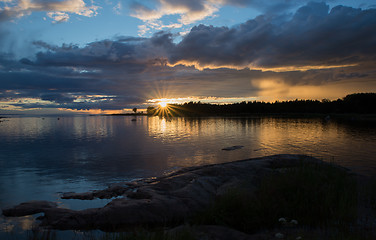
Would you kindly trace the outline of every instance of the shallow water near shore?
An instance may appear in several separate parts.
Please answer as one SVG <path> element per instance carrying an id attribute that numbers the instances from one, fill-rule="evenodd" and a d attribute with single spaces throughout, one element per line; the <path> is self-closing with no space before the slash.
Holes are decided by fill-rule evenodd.
<path id="1" fill-rule="evenodd" d="M 0 209 L 26 201 L 35 200 L 48 200 L 57 202 L 59 206 L 74 209 L 80 209 L 105 206 L 110 200 L 83 201 L 79 200 L 62 200 L 59 195 L 63 192 L 84 192 L 97 189 L 102 189 L 113 183 L 140 178 L 156 176 L 184 167 L 218 163 L 284 153 L 311 155 L 349 168 L 356 172 L 368 175 L 376 175 L 376 127 L 371 124 L 341 123 L 334 120 L 327 121 L 320 118 L 176 118 L 169 119 L 156 117 L 138 116 L 134 122 L 132 116 L 78 116 L 74 117 L 18 117 L 4 118 L 0 124 Z M 18 233 L 32 228 L 33 218 L 6 219 L 0 216 L 0 237 L 10 230 L 16 229 Z M 221 149 L 239 145 L 229 152 Z"/>

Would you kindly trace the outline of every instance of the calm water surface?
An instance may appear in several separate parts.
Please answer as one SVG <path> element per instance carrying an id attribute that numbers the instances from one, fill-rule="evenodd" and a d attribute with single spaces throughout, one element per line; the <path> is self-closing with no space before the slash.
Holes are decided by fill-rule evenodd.
<path id="1" fill-rule="evenodd" d="M 135 117 L 123 116 L 107 116 L 79 117 L 16 117 L 0 119 L 0 209 L 30 200 L 50 200 L 58 202 L 60 206 L 75 209 L 104 206 L 109 200 L 84 201 L 76 200 L 63 200 L 59 198 L 61 192 L 81 192 L 104 188 L 114 182 L 131 180 L 138 178 L 156 176 L 183 167 L 225 162 L 268 155 L 287 153 L 312 155 L 328 161 L 332 161 L 361 173 L 371 175 L 376 173 L 376 127 L 371 124 L 348 124 L 316 119 L 264 118 L 175 118 L 169 119 L 154 117 L 138 116 L 136 121 L 131 120 Z M 15 228 L 11 220 L 0 217 L 0 233 Z M 31 217 L 24 217 L 19 229 L 29 229 L 32 223 Z M 240 144 L 245 147 L 232 151 L 224 151 L 220 149 Z"/>

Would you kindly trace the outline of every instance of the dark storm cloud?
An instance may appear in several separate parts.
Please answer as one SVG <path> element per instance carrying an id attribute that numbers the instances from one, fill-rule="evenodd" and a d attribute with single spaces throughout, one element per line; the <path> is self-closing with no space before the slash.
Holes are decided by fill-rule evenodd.
<path id="1" fill-rule="evenodd" d="M 374 61 L 376 50 L 376 9 L 364 10 L 341 6 L 335 7 L 329 11 L 329 7 L 324 3 L 309 3 L 305 6 L 300 8 L 290 20 L 283 22 L 275 21 L 275 17 L 270 17 L 263 15 L 233 28 L 207 26 L 201 25 L 194 27 L 191 31 L 175 48 L 170 57 L 170 62 L 186 61 L 197 62 L 202 66 L 225 66 L 229 65 L 242 66 L 253 65 L 260 68 L 294 66 L 327 65 L 356 64 L 363 61 Z"/>
<path id="2" fill-rule="evenodd" d="M 33 62 L 27 59 L 22 59 L 23 63 L 27 63 L 31 65 L 42 66 L 62 66 L 98 68 L 120 68 L 124 71 L 133 72 L 139 72 L 145 70 L 148 66 L 152 66 L 156 64 L 161 64 L 159 59 L 166 58 L 166 50 L 173 47 L 171 34 L 161 32 L 148 39 L 142 38 L 121 38 L 117 40 L 106 40 L 90 43 L 86 46 L 82 48 L 74 45 L 64 45 L 60 47 L 50 45 L 41 41 L 33 43 L 36 45 L 43 48 L 48 51 L 41 51 L 36 54 L 36 60 Z"/>
<path id="3" fill-rule="evenodd" d="M 155 94 L 160 86 L 169 90 L 170 97 L 189 96 L 216 96 L 221 97 L 254 96 L 266 86 L 254 84 L 261 79 L 278 79 L 292 85 L 318 85 L 345 79 L 356 80 L 363 79 L 368 80 L 375 77 L 376 35 L 376 9 L 363 10 L 340 6 L 331 9 L 324 3 L 309 3 L 290 16 L 262 15 L 232 28 L 198 25 L 178 43 L 174 43 L 174 36 L 167 32 L 156 33 L 150 38 L 118 37 L 114 39 L 92 42 L 83 47 L 70 44 L 55 46 L 42 41 L 36 41 L 32 44 L 40 50 L 32 57 L 14 60 L 14 56 L 7 54 L 0 54 L 0 101 L 10 99 L 34 98 L 44 100 L 50 103 L 33 103 L 17 102 L 12 105 L 26 108 L 39 107 L 56 107 L 76 109 L 121 109 L 142 104 L 148 99 L 159 97 Z M 253 70 L 247 66 L 267 69 L 292 67 L 289 71 L 280 72 Z M 329 69 L 319 69 L 320 66 L 351 65 L 358 65 L 353 67 Z M 290 71 L 298 67 L 312 66 L 309 71 Z M 208 68 L 200 71 L 191 66 L 192 64 Z M 238 1 L 245 4 L 249 1 Z"/>
<path id="4" fill-rule="evenodd" d="M 202 67 L 210 67 L 233 66 L 237 68 L 252 66 L 260 68 L 269 68 L 332 65 L 358 64 L 362 62 L 375 60 L 376 48 L 376 9 L 364 10 L 341 6 L 337 6 L 330 10 L 328 5 L 324 3 L 310 3 L 302 7 L 287 21 L 276 21 L 280 18 L 263 15 L 232 28 L 200 25 L 195 27 L 177 44 L 173 43 L 173 37 L 171 33 L 160 32 L 149 38 L 126 38 L 93 42 L 82 48 L 72 45 L 53 46 L 40 41 L 33 44 L 44 49 L 36 54 L 36 60 L 24 59 L 20 60 L 22 64 L 37 67 L 57 67 L 88 68 L 85 70 L 94 70 L 105 71 L 113 68 L 117 71 L 132 73 L 143 72 L 157 66 L 165 66 L 167 60 L 172 64 L 182 61 L 199 63 Z"/>
<path id="5" fill-rule="evenodd" d="M 93 108 L 108 109 L 122 109 L 128 106 L 143 103 L 145 98 L 140 97 L 140 92 L 151 82 L 156 79 L 155 70 L 163 74 L 166 63 L 165 50 L 172 46 L 171 33 L 156 33 L 152 38 L 141 38 L 123 37 L 112 40 L 104 40 L 91 43 L 84 47 L 64 44 L 60 46 L 55 46 L 38 40 L 33 44 L 41 49 L 33 58 L 23 58 L 18 61 L 12 60 L 12 55 L 0 54 L 0 97 L 3 101 L 7 99 L 35 98 L 51 102 L 54 107 L 58 107 L 78 109 L 89 109 Z M 12 105 L 32 108 L 37 106 L 35 104 L 21 102 Z"/>
<path id="6" fill-rule="evenodd" d="M 41 100 L 50 101 L 58 103 L 72 103 L 72 102 L 77 99 L 73 97 L 65 94 L 59 93 L 44 93 L 40 95 Z"/>

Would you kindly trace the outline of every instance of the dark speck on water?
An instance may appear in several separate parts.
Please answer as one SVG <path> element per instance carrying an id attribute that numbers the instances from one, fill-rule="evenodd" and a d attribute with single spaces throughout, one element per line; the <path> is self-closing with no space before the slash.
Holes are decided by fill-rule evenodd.
<path id="1" fill-rule="evenodd" d="M 227 148 L 222 148 L 222 150 L 229 151 L 240 149 L 244 147 L 245 146 L 235 145 L 237 146 L 225 147 Z"/>

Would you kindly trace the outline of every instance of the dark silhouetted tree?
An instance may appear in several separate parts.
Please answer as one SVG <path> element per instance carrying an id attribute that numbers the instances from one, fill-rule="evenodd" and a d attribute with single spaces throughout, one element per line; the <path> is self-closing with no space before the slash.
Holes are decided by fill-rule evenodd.
<path id="1" fill-rule="evenodd" d="M 154 107 L 149 106 L 147 109 L 147 114 L 150 115 L 154 115 L 156 110 Z"/>

